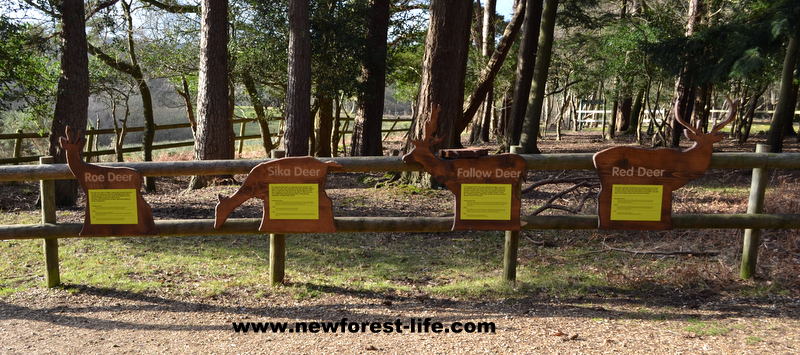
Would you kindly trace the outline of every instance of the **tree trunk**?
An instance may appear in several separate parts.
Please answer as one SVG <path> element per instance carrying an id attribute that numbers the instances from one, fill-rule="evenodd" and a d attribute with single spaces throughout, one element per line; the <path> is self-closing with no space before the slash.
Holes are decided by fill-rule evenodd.
<path id="1" fill-rule="evenodd" d="M 607 132 L 605 138 L 608 139 L 614 139 L 616 135 L 616 126 L 617 122 L 616 118 L 619 110 L 619 102 L 616 98 L 613 102 L 611 111 L 612 113 Z"/>
<path id="2" fill-rule="evenodd" d="M 542 14 L 541 27 L 539 35 L 538 52 L 535 65 L 531 90 L 531 94 L 526 111 L 520 142 L 522 149 L 525 153 L 530 153 L 537 154 L 541 153 L 538 147 L 538 139 L 540 128 L 540 124 L 547 80 L 551 57 L 558 0 L 545 0 Z"/>
<path id="3" fill-rule="evenodd" d="M 740 127 L 738 127 L 739 134 L 738 135 L 738 144 L 743 144 L 749 139 L 750 131 L 755 112 L 758 105 L 758 101 L 763 94 L 766 88 L 756 88 L 747 103 L 741 119 Z"/>
<path id="4" fill-rule="evenodd" d="M 767 139 L 767 143 L 770 147 L 770 152 L 781 152 L 785 129 L 786 124 L 786 120 L 790 120 L 793 116 L 794 110 L 794 106 L 789 106 L 795 102 L 792 97 L 793 91 L 793 81 L 794 77 L 793 73 L 797 65 L 798 49 L 798 37 L 800 37 L 800 25 L 798 28 L 790 37 L 787 46 L 782 69 L 780 91 L 777 107 L 775 107 Z"/>
<path id="5" fill-rule="evenodd" d="M 629 95 L 625 95 L 622 99 L 618 108 L 616 118 L 616 133 L 623 133 L 627 132 L 630 126 L 632 110 L 633 102 L 633 97 Z"/>
<path id="6" fill-rule="evenodd" d="M 228 0 L 202 0 L 200 53 L 197 108 L 198 112 L 197 125 L 197 138 L 195 142 L 195 160 L 233 159 L 235 154 L 234 147 L 234 136 L 230 113 L 231 115 L 229 96 L 228 63 Z M 213 177 L 199 176 L 194 176 L 190 182 L 190 190 L 206 186 Z"/>
<path id="7" fill-rule="evenodd" d="M 523 3 L 520 3 L 515 10 L 514 16 L 504 30 L 503 36 L 494 52 L 488 62 L 479 75 L 478 83 L 468 99 L 467 104 L 460 121 L 456 123 L 456 134 L 459 135 L 464 131 L 477 112 L 481 105 L 504 61 L 521 27 L 524 12 Z"/>
<path id="8" fill-rule="evenodd" d="M 430 148 L 435 152 L 442 148 L 448 148 L 460 144 L 460 137 L 456 135 L 455 125 L 461 121 L 464 98 L 464 87 L 469 41 L 470 25 L 473 7 L 470 1 L 433 0 L 430 5 L 430 24 L 427 32 L 420 91 L 415 111 L 416 115 L 410 139 L 421 139 L 432 107 L 436 105 L 440 108 L 436 136 L 443 138 L 440 143 Z M 422 186 L 431 186 L 431 178 L 424 178 L 419 174 L 412 173 L 409 180 Z M 411 148 L 410 140 L 406 143 L 407 149 Z"/>
<path id="9" fill-rule="evenodd" d="M 641 114 L 643 109 L 643 103 L 645 90 L 644 88 L 639 90 L 635 99 L 632 106 L 631 114 L 628 128 L 626 132 L 629 133 L 636 133 L 637 137 L 637 140 L 639 140 L 639 131 L 641 118 Z"/>
<path id="10" fill-rule="evenodd" d="M 790 101 L 787 106 L 790 107 L 789 112 L 787 112 L 788 117 L 785 121 L 784 133 L 784 137 L 794 137 L 798 135 L 794 130 L 793 126 L 794 116 L 795 109 L 797 105 L 798 90 L 800 89 L 797 80 L 793 80 L 793 91 L 790 97 Z M 798 65 L 798 69 L 796 69 L 796 72 L 800 73 L 800 65 Z"/>
<path id="11" fill-rule="evenodd" d="M 386 75 L 387 41 L 390 12 L 390 0 L 372 0 L 370 6 L 368 16 L 368 24 L 365 44 L 367 49 L 362 65 L 362 88 L 358 101 L 359 111 L 354 124 L 353 133 L 351 137 L 351 156 L 375 156 L 382 155 L 382 141 L 381 132 L 384 107 L 384 99 Z"/>
<path id="12" fill-rule="evenodd" d="M 340 121 L 342 106 L 340 101 L 343 96 L 337 96 L 334 101 L 334 120 L 332 130 L 331 148 L 331 152 L 333 157 L 337 157 L 339 153 L 339 143 L 341 135 L 340 130 Z"/>
<path id="13" fill-rule="evenodd" d="M 523 33 L 518 54 L 518 61 L 516 71 L 513 95 L 511 102 L 510 116 L 507 125 L 507 146 L 519 144 L 523 123 L 526 113 L 534 67 L 537 55 L 537 42 L 539 37 L 540 25 L 544 0 L 527 0 L 523 28 Z"/>
<path id="14" fill-rule="evenodd" d="M 321 96 L 318 97 L 319 107 L 319 115 L 316 145 L 316 156 L 323 157 L 331 157 L 331 142 L 333 126 L 333 113 L 334 109 L 333 100 L 331 97 Z"/>
<path id="15" fill-rule="evenodd" d="M 482 34 L 482 39 L 481 54 L 484 60 L 488 60 L 492 54 L 495 44 L 495 24 L 496 0 L 486 0 L 483 11 Z M 489 135 L 493 112 L 493 103 L 494 99 L 493 90 L 493 83 L 490 83 L 485 97 L 484 97 L 479 120 L 479 128 L 474 141 L 489 142 Z"/>
<path id="16" fill-rule="evenodd" d="M 143 157 L 144 161 L 152 161 L 152 155 L 155 132 L 154 114 L 151 91 L 143 76 L 136 79 L 138 83 L 137 85 L 142 99 L 144 120 L 143 145 Z M 156 192 L 155 177 L 145 176 L 144 179 L 145 190 L 149 192 Z"/>
<path id="17" fill-rule="evenodd" d="M 707 132 L 708 130 L 710 111 L 713 105 L 712 99 L 713 89 L 713 84 L 707 83 L 700 87 L 696 96 L 695 105 L 693 112 L 694 119 L 690 122 L 701 128 L 703 132 Z"/>
<path id="18" fill-rule="evenodd" d="M 269 126 L 269 119 L 267 116 L 263 105 L 255 82 L 252 76 L 249 72 L 245 71 L 242 74 L 242 80 L 254 109 L 256 116 L 256 120 L 259 125 L 260 132 L 262 140 L 262 145 L 265 151 L 265 157 L 269 157 L 271 151 L 275 148 L 271 138 L 271 134 Z"/>
<path id="19" fill-rule="evenodd" d="M 89 89 L 88 56 L 87 44 L 85 31 L 84 6 L 83 0 L 62 0 L 61 5 L 61 14 L 62 26 L 61 30 L 62 52 L 60 65 L 61 73 L 58 83 L 56 102 L 49 140 L 49 154 L 54 157 L 55 163 L 66 163 L 66 155 L 59 145 L 59 138 L 65 136 L 65 127 L 69 126 L 75 130 L 84 130 L 87 124 Z M 57 180 L 55 186 L 56 206 L 73 206 L 77 198 L 77 180 Z"/>
<path id="20" fill-rule="evenodd" d="M 309 154 L 309 143 L 312 127 L 312 119 L 310 106 L 311 88 L 311 49 L 309 19 L 309 0 L 289 0 L 289 7 L 288 12 L 290 33 L 289 34 L 288 65 L 288 81 L 286 97 L 286 117 L 285 121 L 286 127 L 284 135 L 284 144 L 287 156 L 305 156 Z"/>
<path id="21" fill-rule="evenodd" d="M 187 116 L 187 120 L 189 121 L 193 136 L 196 140 L 196 127 L 197 125 L 193 106 L 191 98 L 191 94 L 186 76 L 181 75 L 182 86 L 182 90 L 176 88 L 176 92 L 183 98 L 186 108 Z"/>
<path id="22" fill-rule="evenodd" d="M 696 89 L 692 79 L 689 75 L 689 71 L 688 64 L 684 64 L 683 68 L 676 83 L 676 100 L 675 98 L 678 114 L 685 120 L 690 119 L 692 114 Z M 702 0 L 690 0 L 687 24 L 685 34 L 688 36 L 693 35 L 695 27 L 699 22 L 703 12 Z M 681 136 L 684 128 L 675 118 L 672 123 L 671 147 L 679 147 Z"/>

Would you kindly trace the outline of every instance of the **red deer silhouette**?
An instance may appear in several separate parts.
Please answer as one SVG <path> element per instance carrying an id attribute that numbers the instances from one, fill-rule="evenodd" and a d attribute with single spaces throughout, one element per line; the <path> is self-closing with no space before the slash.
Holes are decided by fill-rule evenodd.
<path id="1" fill-rule="evenodd" d="M 455 195 L 454 220 L 452 230 L 520 230 L 520 185 L 526 170 L 526 161 L 518 155 L 509 153 L 471 158 L 448 160 L 437 157 L 432 151 L 432 147 L 441 142 L 443 138 L 436 136 L 436 132 L 440 110 L 438 106 L 434 106 L 431 111 L 430 118 L 424 127 L 424 139 L 410 141 L 415 146 L 410 152 L 403 156 L 403 161 L 407 163 L 418 163 L 422 165 L 425 171 L 429 173 Z M 510 220 L 462 220 L 461 215 L 461 187 L 462 183 L 500 184 L 512 184 L 511 205 L 511 215 Z"/>
<path id="2" fill-rule="evenodd" d="M 80 235 L 121 235 L 144 234 L 155 234 L 156 232 L 151 208 L 143 198 L 141 193 L 142 177 L 140 173 L 132 168 L 122 167 L 103 167 L 86 163 L 80 157 L 86 142 L 81 131 L 77 131 L 75 135 L 68 125 L 65 131 L 65 137 L 59 137 L 60 147 L 66 151 L 67 164 L 72 174 L 76 177 L 86 196 L 86 203 L 85 220 Z M 90 204 L 89 191 L 97 189 L 134 189 L 136 194 L 137 224 L 93 224 L 91 219 L 92 213 L 92 208 Z"/>
<path id="3" fill-rule="evenodd" d="M 734 119 L 737 105 L 728 98 L 727 103 L 730 107 L 726 119 L 715 125 L 709 133 L 703 133 L 700 128 L 692 126 L 681 117 L 676 106 L 674 112 L 677 121 L 686 128 L 684 132 L 687 138 L 694 142 L 687 150 L 665 148 L 651 149 L 625 146 L 608 148 L 597 153 L 593 156 L 594 165 L 600 177 L 601 183 L 598 205 L 599 223 L 601 228 L 634 229 L 671 229 L 671 208 L 672 192 L 692 180 L 703 176 L 709 165 L 713 150 L 713 144 L 722 140 L 724 134 L 719 132 L 722 128 Z M 660 221 L 647 221 L 611 220 L 612 189 L 615 184 L 663 185 L 661 215 Z"/>
<path id="4" fill-rule="evenodd" d="M 221 228 L 233 210 L 251 198 L 257 197 L 263 200 L 263 212 L 260 231 L 279 233 L 334 232 L 335 228 L 332 212 L 332 202 L 325 192 L 326 175 L 329 168 L 340 168 L 341 165 L 331 162 L 323 162 L 311 157 L 288 157 L 261 163 L 252 169 L 239 189 L 230 198 L 219 197 L 219 201 L 215 208 L 215 221 L 214 228 Z M 314 221 L 304 220 L 286 220 L 270 219 L 269 206 L 269 185 L 276 183 L 312 183 L 319 184 L 319 219 Z M 305 171 L 310 173 L 304 174 L 295 174 L 295 168 L 300 172 Z"/>

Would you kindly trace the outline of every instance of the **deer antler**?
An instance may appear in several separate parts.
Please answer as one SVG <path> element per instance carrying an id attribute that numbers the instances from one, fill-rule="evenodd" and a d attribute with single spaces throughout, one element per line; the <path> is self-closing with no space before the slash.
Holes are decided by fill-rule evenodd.
<path id="1" fill-rule="evenodd" d="M 688 130 L 692 133 L 697 134 L 698 134 L 699 130 L 694 127 L 682 118 L 679 112 L 679 105 L 676 99 L 676 103 L 674 109 L 674 113 L 676 121 L 678 122 Z"/>
<path id="2" fill-rule="evenodd" d="M 716 133 L 729 123 L 735 118 L 736 112 L 739 104 L 739 100 L 733 101 L 728 97 L 726 97 L 726 102 L 729 106 L 728 115 L 725 120 L 719 123 L 712 128 L 711 133 Z"/>
<path id="3" fill-rule="evenodd" d="M 81 130 L 73 131 L 71 126 L 65 126 L 65 137 L 60 137 L 59 142 L 62 148 L 67 149 L 67 145 L 82 145 L 86 142 L 83 137 L 83 131 Z"/>

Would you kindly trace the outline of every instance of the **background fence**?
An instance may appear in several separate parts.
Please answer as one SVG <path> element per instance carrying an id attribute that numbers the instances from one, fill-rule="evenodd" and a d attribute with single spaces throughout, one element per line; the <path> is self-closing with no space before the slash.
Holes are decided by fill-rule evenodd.
<path id="1" fill-rule="evenodd" d="M 23 145 L 26 139 L 40 139 L 49 137 L 49 133 L 33 133 L 19 130 L 15 133 L 8 133 L 0 134 L 0 140 L 14 140 L 12 156 L 7 158 L 0 158 L 0 165 L 7 164 L 18 164 L 38 161 L 41 155 L 23 156 Z M 97 141 L 101 135 L 117 135 L 116 129 L 111 128 L 89 129 L 85 131 L 87 142 L 84 153 L 87 158 L 111 155 L 116 155 L 115 149 L 106 149 L 98 150 L 93 143 Z M 261 134 L 246 134 L 248 124 L 256 125 L 256 119 L 248 118 L 240 118 L 232 120 L 233 125 L 239 124 L 238 133 L 235 137 L 235 141 L 238 142 L 238 153 L 242 153 L 243 145 L 246 140 L 261 139 Z M 384 140 L 394 133 L 405 133 L 408 129 L 407 125 L 397 125 L 401 123 L 411 122 L 411 118 L 402 118 L 398 116 L 394 118 L 384 118 L 382 133 Z M 153 151 L 193 146 L 194 140 L 181 141 L 153 144 Z M 339 122 L 343 122 L 342 132 L 340 132 L 344 151 L 346 151 L 347 135 L 352 135 L 352 118 L 341 118 Z M 156 125 L 155 131 L 179 129 L 190 129 L 190 123 L 178 123 L 176 124 Z M 121 149 L 122 153 L 129 153 L 143 151 L 142 144 L 125 146 Z M 126 127 L 126 133 L 144 132 L 144 126 Z M 270 135 L 272 139 L 283 136 L 283 132 L 280 128 Z M 273 118 L 267 122 L 282 122 L 283 118 Z"/>
<path id="2" fill-rule="evenodd" d="M 685 214 L 673 216 L 673 226 L 677 229 L 746 229 L 741 269 L 742 278 L 750 278 L 755 270 L 759 240 L 758 229 L 800 229 L 800 214 L 761 214 L 767 178 L 767 169 L 800 169 L 800 153 L 717 153 L 712 155 L 711 168 L 726 169 L 753 169 L 753 177 L 747 214 Z M 21 181 L 40 180 L 42 224 L 0 225 L 0 239 L 44 239 L 44 248 L 48 286 L 58 285 L 60 281 L 58 270 L 58 238 L 77 238 L 82 225 L 78 223 L 58 224 L 56 220 L 53 180 L 74 178 L 65 164 L 48 164 L 50 157 L 44 157 L 41 165 L 0 166 L 0 181 Z M 106 166 L 125 166 L 135 168 L 146 176 L 174 176 L 239 174 L 246 173 L 256 165 L 269 160 L 227 160 L 217 161 L 140 162 L 100 164 Z M 451 230 L 452 217 L 334 217 L 338 233 L 363 232 L 444 232 Z M 261 218 L 231 219 L 219 230 L 213 228 L 214 219 L 174 220 L 156 220 L 159 236 L 205 236 L 249 234 L 264 234 L 258 230 Z M 321 161 L 336 161 L 342 168 L 332 168 L 330 172 L 383 172 L 422 171 L 420 164 L 404 164 L 399 157 L 347 157 L 343 158 L 320 158 Z M 523 155 L 529 170 L 594 170 L 591 152 L 562 154 Z M 522 216 L 523 229 L 597 229 L 597 215 L 563 215 L 541 216 Z M 271 238 L 270 263 L 271 281 L 275 283 L 282 281 L 285 261 L 285 236 L 272 234 Z M 515 281 L 517 248 L 519 244 L 519 232 L 505 231 L 503 278 L 508 281 Z"/>

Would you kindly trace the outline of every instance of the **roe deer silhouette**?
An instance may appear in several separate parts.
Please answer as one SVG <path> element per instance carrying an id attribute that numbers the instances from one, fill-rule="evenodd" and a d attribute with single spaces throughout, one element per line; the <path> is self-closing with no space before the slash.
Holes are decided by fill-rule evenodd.
<path id="1" fill-rule="evenodd" d="M 117 235 L 140 234 L 155 234 L 156 232 L 151 208 L 143 198 L 141 193 L 142 177 L 140 173 L 134 169 L 125 167 L 106 167 L 85 163 L 80 156 L 86 142 L 81 131 L 74 132 L 68 125 L 65 130 L 65 136 L 59 138 L 59 144 L 66 153 L 67 164 L 72 174 L 76 177 L 86 196 L 86 202 L 85 221 L 80 235 Z M 131 189 L 135 190 L 136 199 L 137 219 L 135 224 L 97 224 L 92 221 L 92 209 L 89 190 L 104 190 L 106 189 Z M 112 213 L 115 211 L 102 211 L 102 213 Z"/>

